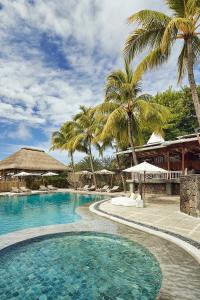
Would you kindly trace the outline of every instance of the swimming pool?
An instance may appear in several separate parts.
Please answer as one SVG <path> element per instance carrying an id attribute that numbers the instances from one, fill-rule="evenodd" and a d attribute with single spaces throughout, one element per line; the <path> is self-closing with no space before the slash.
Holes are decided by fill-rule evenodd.
<path id="1" fill-rule="evenodd" d="M 103 196 L 69 193 L 54 193 L 50 194 L 39 194 L 23 196 L 15 196 L 10 197 L 6 196 L 0 198 L 0 234 L 3 234 L 27 228 L 51 225 L 54 224 L 64 224 L 74 222 L 80 219 L 80 216 L 75 212 L 76 208 L 87 203 L 91 202 L 95 200 L 101 200 Z"/>
<path id="2" fill-rule="evenodd" d="M 38 299 L 43 300 L 47 299 L 100 300 L 105 299 L 114 300 L 119 299 L 128 300 L 132 299 L 139 300 L 151 300 L 155 299 L 160 289 L 162 281 L 162 273 L 158 262 L 154 256 L 144 247 L 137 243 L 125 238 L 109 234 L 81 232 L 83 233 L 74 233 L 60 234 L 38 238 L 17 244 L 6 249 L 0 252 L 0 299 Z"/>

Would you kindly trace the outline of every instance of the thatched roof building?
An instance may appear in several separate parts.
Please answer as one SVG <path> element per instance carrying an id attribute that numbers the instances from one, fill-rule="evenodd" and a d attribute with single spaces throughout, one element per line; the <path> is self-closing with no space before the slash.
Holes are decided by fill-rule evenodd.
<path id="1" fill-rule="evenodd" d="M 67 171 L 68 169 L 66 166 L 54 158 L 52 157 L 43 150 L 42 150 L 26 147 L 21 148 L 21 149 L 0 162 L 0 172 L 5 174 L 7 171 L 11 171 L 16 172 L 23 170 L 28 171 L 61 171 Z"/>

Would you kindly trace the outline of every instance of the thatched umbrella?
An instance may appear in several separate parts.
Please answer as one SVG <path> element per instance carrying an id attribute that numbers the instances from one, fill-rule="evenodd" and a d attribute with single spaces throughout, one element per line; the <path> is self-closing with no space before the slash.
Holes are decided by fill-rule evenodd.
<path id="1" fill-rule="evenodd" d="M 113 174 L 114 176 L 115 172 L 105 169 L 101 169 L 103 170 L 96 171 L 95 173 L 101 175 L 111 175 L 111 180 L 110 184 L 112 187 L 113 178 Z"/>

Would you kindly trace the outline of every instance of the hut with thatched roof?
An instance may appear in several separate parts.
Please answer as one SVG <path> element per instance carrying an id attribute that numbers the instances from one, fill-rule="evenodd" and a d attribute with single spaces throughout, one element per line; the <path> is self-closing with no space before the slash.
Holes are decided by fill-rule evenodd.
<path id="1" fill-rule="evenodd" d="M 1 161 L 0 162 L 0 171 L 1 175 L 6 175 L 12 172 L 13 174 L 17 173 L 21 171 L 38 172 L 54 171 L 59 172 L 63 172 L 69 170 L 66 166 L 48 154 L 43 150 L 26 147 L 23 147 L 18 151 Z"/>

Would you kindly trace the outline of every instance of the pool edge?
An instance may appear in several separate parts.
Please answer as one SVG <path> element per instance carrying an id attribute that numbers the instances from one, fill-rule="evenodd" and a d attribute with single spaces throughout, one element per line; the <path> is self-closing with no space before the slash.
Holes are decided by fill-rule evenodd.
<path id="1" fill-rule="evenodd" d="M 200 264 L 200 252 L 199 248 L 186 241 L 185 237 L 178 234 L 172 233 L 174 232 L 167 231 L 167 233 L 162 229 L 158 227 L 148 225 L 144 223 L 133 221 L 131 221 L 125 218 L 120 218 L 119 216 L 103 211 L 99 206 L 103 203 L 111 199 L 104 200 L 106 199 L 93 203 L 88 207 L 91 212 L 103 217 L 107 218 L 111 220 L 130 227 L 155 235 L 171 242 L 175 244 L 183 249 L 188 253 Z M 194 241 L 194 244 L 200 246 L 200 243 Z M 190 240 L 189 238 L 188 241 Z"/>

